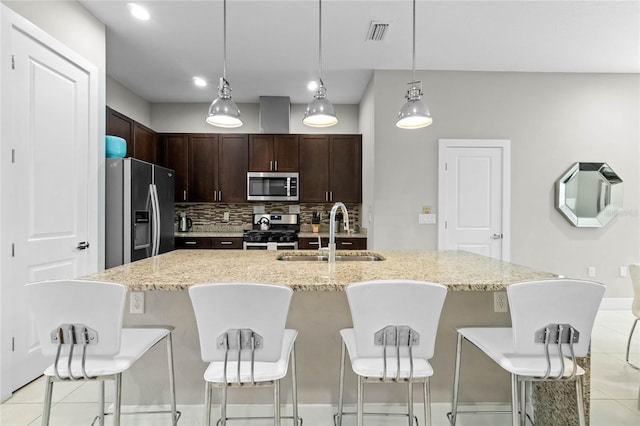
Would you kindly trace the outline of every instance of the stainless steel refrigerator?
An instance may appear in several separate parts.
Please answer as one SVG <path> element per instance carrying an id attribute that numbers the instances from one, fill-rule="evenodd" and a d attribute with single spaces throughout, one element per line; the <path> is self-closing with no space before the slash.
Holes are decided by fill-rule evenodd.
<path id="1" fill-rule="evenodd" d="M 109 268 L 160 254 L 174 250 L 174 184 L 175 174 L 173 170 L 131 158 L 108 158 L 106 162 L 105 233 L 105 267 Z"/>

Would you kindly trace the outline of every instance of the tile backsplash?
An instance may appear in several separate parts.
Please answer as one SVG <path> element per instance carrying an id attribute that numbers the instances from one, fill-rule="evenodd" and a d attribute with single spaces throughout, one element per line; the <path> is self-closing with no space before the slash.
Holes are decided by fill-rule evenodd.
<path id="1" fill-rule="evenodd" d="M 224 226 L 239 227 L 250 230 L 254 206 L 264 206 L 264 211 L 268 213 L 289 213 L 289 207 L 292 203 L 268 203 L 242 203 L 238 204 L 206 203 L 175 203 L 175 213 L 176 223 L 182 212 L 191 218 L 194 226 L 198 228 L 204 228 Z M 321 212 L 321 224 L 329 225 L 329 216 L 333 203 L 300 203 L 300 225 L 306 225 L 311 224 L 313 211 Z M 351 224 L 360 225 L 360 204 L 346 204 Z M 225 221 L 225 213 L 228 213 L 229 220 Z"/>

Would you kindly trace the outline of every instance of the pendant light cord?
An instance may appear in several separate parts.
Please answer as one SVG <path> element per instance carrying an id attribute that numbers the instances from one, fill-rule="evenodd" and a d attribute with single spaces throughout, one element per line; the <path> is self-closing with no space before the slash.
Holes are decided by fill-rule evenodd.
<path id="1" fill-rule="evenodd" d="M 413 42 L 412 40 L 413 45 L 412 50 L 413 48 L 412 55 L 412 84 L 414 84 L 416 80 L 415 77 L 415 37 L 416 39 L 415 32 L 416 34 L 415 25 L 415 18 L 416 12 L 415 14 L 416 6 L 416 0 L 413 0 Z"/>
<path id="2" fill-rule="evenodd" d="M 322 0 L 319 0 L 319 71 L 320 85 L 323 86 L 322 75 Z"/>
<path id="3" fill-rule="evenodd" d="M 226 83 L 226 0 L 224 0 L 223 3 L 223 78 Z"/>

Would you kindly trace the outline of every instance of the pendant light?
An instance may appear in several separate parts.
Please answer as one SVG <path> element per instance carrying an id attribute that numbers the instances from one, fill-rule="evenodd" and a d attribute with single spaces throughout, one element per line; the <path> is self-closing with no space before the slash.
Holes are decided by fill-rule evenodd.
<path id="1" fill-rule="evenodd" d="M 231 89 L 229 83 L 226 79 L 226 0 L 223 0 L 223 75 L 220 79 L 218 89 L 218 97 L 211 103 L 206 122 L 212 125 L 225 128 L 232 128 L 239 127 L 243 125 L 239 109 L 233 100 L 230 93 Z"/>
<path id="2" fill-rule="evenodd" d="M 416 1 L 413 0 L 413 38 L 412 81 L 408 83 L 411 87 L 405 96 L 407 101 L 400 111 L 396 123 L 397 127 L 405 129 L 415 129 L 425 127 L 431 124 L 433 120 L 427 107 L 421 100 L 422 92 L 422 82 L 415 79 L 415 15 Z"/>
<path id="3" fill-rule="evenodd" d="M 313 127 L 327 127 L 335 125 L 338 121 L 335 114 L 333 106 L 326 96 L 326 89 L 322 77 L 322 0 L 319 0 L 319 85 L 313 99 L 309 104 L 304 115 L 303 124 Z"/>

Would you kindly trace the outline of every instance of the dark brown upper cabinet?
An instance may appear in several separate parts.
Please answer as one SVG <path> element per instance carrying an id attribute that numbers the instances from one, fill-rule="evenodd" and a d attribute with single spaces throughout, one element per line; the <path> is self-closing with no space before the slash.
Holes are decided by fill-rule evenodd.
<path id="1" fill-rule="evenodd" d="M 298 136 L 289 134 L 285 135 L 260 135 L 249 135 L 249 171 L 260 172 L 299 172 L 298 149 Z"/>
<path id="2" fill-rule="evenodd" d="M 300 202 L 340 202 L 360 203 L 362 199 L 361 187 L 362 183 L 362 142 L 361 135 L 299 135 L 300 186 Z"/>

